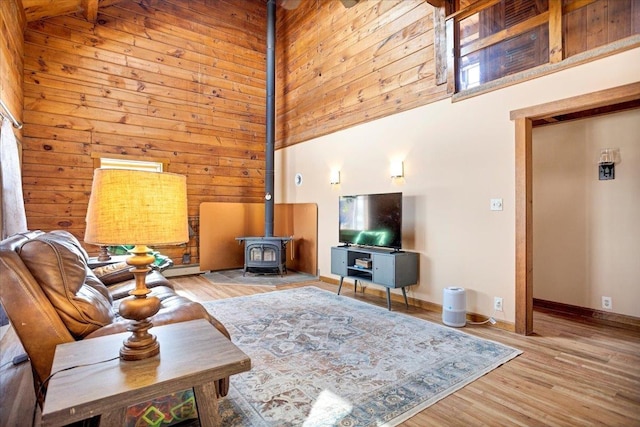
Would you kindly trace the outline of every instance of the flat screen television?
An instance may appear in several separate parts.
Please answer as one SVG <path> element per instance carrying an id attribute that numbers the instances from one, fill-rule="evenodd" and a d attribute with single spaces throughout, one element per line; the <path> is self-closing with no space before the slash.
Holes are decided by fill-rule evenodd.
<path id="1" fill-rule="evenodd" d="M 339 242 L 348 245 L 355 245 L 381 247 L 386 247 L 400 250 L 402 246 L 402 193 L 367 194 L 363 195 L 339 196 Z"/>

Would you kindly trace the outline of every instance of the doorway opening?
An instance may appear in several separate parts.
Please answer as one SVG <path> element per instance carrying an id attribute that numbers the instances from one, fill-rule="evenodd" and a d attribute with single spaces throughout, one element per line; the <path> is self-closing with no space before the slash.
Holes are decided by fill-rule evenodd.
<path id="1" fill-rule="evenodd" d="M 533 138 L 532 131 L 533 127 L 565 120 L 573 120 L 635 108 L 640 108 L 640 82 L 634 83 L 592 93 L 517 110 L 511 112 L 510 117 L 515 123 L 516 219 L 516 291 L 516 333 L 527 335 L 533 334 L 533 210 L 532 203 L 533 189 L 532 142 Z"/>

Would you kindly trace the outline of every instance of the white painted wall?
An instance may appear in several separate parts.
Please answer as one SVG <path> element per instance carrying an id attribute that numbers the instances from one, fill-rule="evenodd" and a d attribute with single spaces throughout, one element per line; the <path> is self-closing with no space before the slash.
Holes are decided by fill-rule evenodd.
<path id="1" fill-rule="evenodd" d="M 640 193 L 640 109 L 534 129 L 533 135 L 534 297 L 551 301 L 602 310 L 602 296 L 610 296 L 613 302 L 612 312 L 640 317 Z M 616 166 L 615 180 L 599 181 L 597 162 L 602 148 L 615 148 L 619 150 L 620 161 Z"/>
<path id="2" fill-rule="evenodd" d="M 634 82 L 640 80 L 640 49 L 634 49 L 593 62 L 455 103 L 448 99 L 308 141 L 276 152 L 276 202 L 297 203 L 312 202 L 318 204 L 319 222 L 319 275 L 330 276 L 330 247 L 338 243 L 338 195 L 400 191 L 404 192 L 404 249 L 420 252 L 420 283 L 408 289 L 410 297 L 441 304 L 443 289 L 451 285 L 467 288 L 467 310 L 489 316 L 493 310 L 493 296 L 504 297 L 504 312 L 496 317 L 511 322 L 515 322 L 515 209 L 514 124 L 509 117 L 510 111 Z M 394 182 L 389 176 L 390 161 L 397 158 L 404 159 L 405 179 Z M 341 185 L 329 185 L 330 170 L 335 167 L 341 169 Z M 490 198 L 504 198 L 504 211 L 489 211 Z M 303 185 L 296 186 L 293 179 L 297 172 L 303 175 Z"/>

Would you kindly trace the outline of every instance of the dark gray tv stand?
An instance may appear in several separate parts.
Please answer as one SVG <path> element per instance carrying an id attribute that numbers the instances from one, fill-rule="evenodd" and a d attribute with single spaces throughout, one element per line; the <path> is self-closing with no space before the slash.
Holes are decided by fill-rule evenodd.
<path id="1" fill-rule="evenodd" d="M 356 290 L 358 281 L 366 281 L 386 287 L 387 307 L 391 310 L 390 288 L 401 288 L 407 308 L 408 304 L 405 287 L 418 283 L 418 254 L 413 252 L 399 251 L 393 249 L 352 246 L 337 246 L 331 248 L 331 273 L 340 276 L 338 294 L 340 294 L 344 278 L 354 279 L 354 290 Z M 370 268 L 356 265 L 356 259 L 362 259 L 367 258 L 371 260 Z"/>

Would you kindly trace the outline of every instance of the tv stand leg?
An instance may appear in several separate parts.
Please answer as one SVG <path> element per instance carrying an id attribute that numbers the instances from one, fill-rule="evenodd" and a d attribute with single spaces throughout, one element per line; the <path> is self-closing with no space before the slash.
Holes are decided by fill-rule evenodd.
<path id="1" fill-rule="evenodd" d="M 340 295 L 340 293 L 343 283 L 344 277 L 342 276 L 340 276 L 340 278 L 338 290 L 337 294 Z"/>
<path id="2" fill-rule="evenodd" d="M 405 287 L 401 287 L 402 291 L 404 297 L 405 305 L 407 309 L 409 308 L 408 303 Z"/>
<path id="3" fill-rule="evenodd" d="M 358 284 L 357 280 L 354 280 L 354 293 L 357 294 L 357 282 Z"/>
<path id="4" fill-rule="evenodd" d="M 387 305 L 389 311 L 391 311 L 391 303 L 390 288 L 387 287 L 386 289 L 386 293 Z"/>

